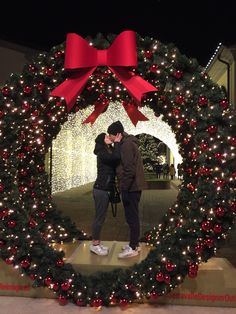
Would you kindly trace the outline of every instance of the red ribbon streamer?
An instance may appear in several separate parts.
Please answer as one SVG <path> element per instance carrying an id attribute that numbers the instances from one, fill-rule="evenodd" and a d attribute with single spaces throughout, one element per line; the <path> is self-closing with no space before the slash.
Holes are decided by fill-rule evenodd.
<path id="1" fill-rule="evenodd" d="M 98 50 L 91 46 L 90 46 L 88 42 L 80 36 L 74 33 L 67 34 L 65 60 L 64 68 L 72 73 L 69 78 L 68 78 L 51 92 L 50 96 L 64 97 L 69 111 L 71 110 L 77 98 L 81 93 L 89 78 L 98 66 L 108 66 L 109 68 L 122 83 L 133 98 L 140 104 L 143 95 L 149 92 L 158 91 L 155 87 L 140 77 L 136 75 L 127 68 L 133 67 L 133 68 L 137 67 L 136 38 L 135 32 L 131 31 L 125 31 L 118 35 L 110 47 L 105 50 Z M 130 109 L 126 110 L 132 122 L 140 118 L 144 121 L 143 115 L 134 104 L 129 104 Z M 92 112 L 93 117 L 87 121 L 93 123 L 96 119 L 104 110 L 104 105 L 99 109 L 98 102 L 93 113 Z M 148 120 L 146 116 L 144 120 Z M 106 104 L 106 108 L 109 104 L 109 103 Z M 126 105 L 124 108 L 128 108 Z"/>

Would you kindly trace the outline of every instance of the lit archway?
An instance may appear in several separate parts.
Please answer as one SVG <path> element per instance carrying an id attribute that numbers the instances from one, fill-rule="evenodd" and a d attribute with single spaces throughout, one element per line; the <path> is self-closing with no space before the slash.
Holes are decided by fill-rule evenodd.
<path id="1" fill-rule="evenodd" d="M 156 117 L 150 108 L 144 107 L 140 110 L 150 121 L 139 122 L 135 128 L 120 103 L 111 103 L 106 111 L 97 120 L 92 127 L 90 124 L 82 124 L 92 111 L 91 107 L 78 112 L 70 116 L 68 120 L 62 127 L 60 132 L 57 137 L 53 142 L 52 177 L 52 192 L 58 192 L 85 184 L 95 180 L 96 174 L 96 159 L 93 153 L 94 145 L 94 141 L 97 135 L 102 132 L 106 132 L 107 126 L 118 119 L 122 122 L 127 133 L 135 135 L 143 133 L 149 134 L 159 139 L 169 147 L 174 157 L 176 169 L 177 164 L 182 162 L 182 158 L 179 152 L 179 148 L 176 140 L 175 135 L 168 124 L 162 120 L 162 117 Z"/>

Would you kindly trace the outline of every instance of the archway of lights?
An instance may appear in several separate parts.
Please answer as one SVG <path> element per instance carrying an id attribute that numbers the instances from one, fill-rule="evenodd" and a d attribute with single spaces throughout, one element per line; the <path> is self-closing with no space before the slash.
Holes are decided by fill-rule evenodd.
<path id="1" fill-rule="evenodd" d="M 85 119 L 90 115 L 93 109 L 90 107 L 69 116 L 68 121 L 64 123 L 57 137 L 53 142 L 52 175 L 52 193 L 65 190 L 82 185 L 95 180 L 97 168 L 96 167 L 96 158 L 93 153 L 94 145 L 94 140 L 99 133 L 104 132 L 109 124 L 117 120 L 117 116 L 121 120 L 127 133 L 137 135 L 137 134 L 146 133 L 158 138 L 169 147 L 173 154 L 175 162 L 175 168 L 179 162 L 180 164 L 182 159 L 178 151 L 175 135 L 172 131 L 170 126 L 160 117 L 155 116 L 152 109 L 145 107 L 142 108 L 142 112 L 150 121 L 140 121 L 136 127 L 133 125 L 120 102 L 110 104 L 106 111 L 96 121 L 92 127 L 90 124 L 82 124 Z"/>
<path id="2" fill-rule="evenodd" d="M 64 44 L 55 47 L 48 53 L 39 54 L 31 64 L 27 64 L 21 75 L 13 74 L 1 89 L 0 100 L 0 198 L 0 255 L 3 260 L 32 278 L 34 286 L 46 286 L 57 294 L 60 304 L 65 304 L 70 300 L 80 306 L 89 304 L 93 306 L 116 304 L 125 304 L 157 297 L 166 294 L 183 281 L 185 276 L 196 277 L 199 263 L 210 259 L 226 237 L 234 221 L 236 208 L 235 189 L 236 170 L 235 165 L 235 121 L 229 104 L 222 90 L 210 80 L 196 61 L 181 54 L 173 44 L 165 45 L 155 39 L 137 37 L 138 67 L 134 72 L 156 87 L 157 91 L 144 99 L 141 106 L 152 110 L 156 116 L 161 116 L 170 127 L 175 136 L 184 165 L 183 182 L 176 201 L 166 214 L 161 225 L 147 234 L 147 242 L 153 244 L 153 248 L 145 260 L 126 270 L 117 269 L 111 272 L 85 276 L 75 272 L 72 266 L 63 260 L 63 253 L 53 249 L 52 242 L 86 237 L 68 218 L 62 217 L 52 202 L 46 174 L 44 168 L 44 157 L 52 141 L 57 135 L 68 117 L 65 102 L 55 97 L 49 99 L 49 93 L 67 77 L 67 73 L 64 69 Z M 135 106 L 125 88 L 111 73 L 107 67 L 99 67 L 89 78 L 85 88 L 77 99 L 72 112 L 80 111 L 93 104 L 104 111 L 110 102 L 120 101 L 128 110 L 130 103 Z M 107 48 L 116 36 L 105 38 L 99 35 L 94 40 L 88 39 L 93 46 L 99 49 Z M 158 127 L 153 119 L 153 128 Z"/>

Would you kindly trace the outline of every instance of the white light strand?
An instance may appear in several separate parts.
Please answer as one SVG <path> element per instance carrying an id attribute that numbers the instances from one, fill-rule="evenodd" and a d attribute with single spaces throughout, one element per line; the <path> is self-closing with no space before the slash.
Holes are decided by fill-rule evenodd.
<path id="1" fill-rule="evenodd" d="M 217 54 L 219 50 L 222 46 L 222 43 L 219 43 L 214 53 L 208 62 L 204 70 L 206 73 L 206 71 L 210 65 Z"/>

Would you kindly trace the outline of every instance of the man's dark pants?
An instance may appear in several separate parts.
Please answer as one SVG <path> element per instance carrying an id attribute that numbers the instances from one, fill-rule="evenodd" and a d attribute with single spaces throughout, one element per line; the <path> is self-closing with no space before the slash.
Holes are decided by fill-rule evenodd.
<path id="1" fill-rule="evenodd" d="M 129 246 L 133 249 L 134 249 L 139 245 L 140 229 L 139 212 L 139 208 L 138 208 L 141 196 L 141 191 L 136 191 L 132 192 L 126 191 L 122 191 L 121 193 L 123 205 L 124 207 L 126 220 L 129 226 L 130 232 L 130 241 Z"/>

